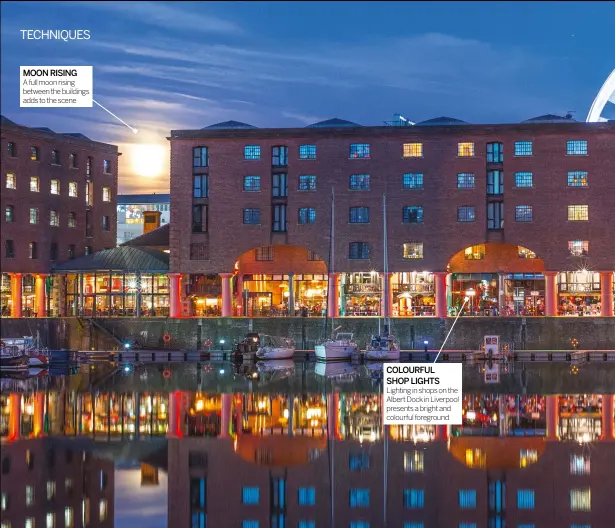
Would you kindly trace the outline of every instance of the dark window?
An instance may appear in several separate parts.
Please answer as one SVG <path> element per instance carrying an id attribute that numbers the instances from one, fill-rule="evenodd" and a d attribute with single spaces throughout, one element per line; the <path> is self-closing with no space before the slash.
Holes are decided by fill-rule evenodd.
<path id="1" fill-rule="evenodd" d="M 205 508 L 206 502 L 206 480 L 203 478 L 191 478 L 190 481 L 190 503 L 191 509 Z"/>
<path id="2" fill-rule="evenodd" d="M 31 161 L 39 161 L 39 151 L 38 147 L 32 146 L 31 149 L 31 155 L 30 157 Z"/>
<path id="3" fill-rule="evenodd" d="M 490 202 L 487 207 L 487 229 L 503 229 L 504 225 L 504 202 Z"/>
<path id="4" fill-rule="evenodd" d="M 284 146 L 276 146 L 272 148 L 272 166 L 276 166 L 283 167 L 288 165 L 288 147 Z"/>
<path id="5" fill-rule="evenodd" d="M 272 230 L 275 232 L 286 232 L 287 228 L 287 205 L 274 205 L 273 210 L 273 221 Z"/>
<path id="6" fill-rule="evenodd" d="M 303 191 L 312 191 L 316 190 L 316 175 L 299 175 L 299 181 L 298 190 Z"/>
<path id="7" fill-rule="evenodd" d="M 68 246 L 68 255 L 69 259 L 74 259 L 75 257 L 75 246 L 76 245 L 72 244 Z"/>
<path id="8" fill-rule="evenodd" d="M 17 155 L 17 148 L 15 143 L 13 142 L 7 142 L 7 153 L 9 157 L 16 157 Z"/>
<path id="9" fill-rule="evenodd" d="M 260 208 L 247 208 L 243 210 L 243 224 L 260 224 Z"/>
<path id="10" fill-rule="evenodd" d="M 314 145 L 300 145 L 299 150 L 299 158 L 302 159 L 316 159 L 316 146 Z"/>
<path id="11" fill-rule="evenodd" d="M 74 212 L 69 212 L 68 215 L 68 226 L 69 228 L 73 228 L 76 227 L 76 213 Z"/>
<path id="12" fill-rule="evenodd" d="M 88 157 L 87 159 L 86 166 L 86 176 L 90 177 L 92 174 L 92 161 L 93 163 L 92 157 Z"/>
<path id="13" fill-rule="evenodd" d="M 371 153 L 370 144 L 350 144 L 350 150 L 349 157 L 352 159 L 368 159 L 371 157 Z"/>
<path id="14" fill-rule="evenodd" d="M 77 154 L 73 153 L 72 153 L 70 154 L 69 155 L 69 167 L 72 168 L 77 168 L 78 166 L 78 161 Z"/>
<path id="15" fill-rule="evenodd" d="M 256 192 L 261 190 L 261 185 L 260 176 L 245 176 L 243 184 L 243 190 L 249 192 Z"/>
<path id="16" fill-rule="evenodd" d="M 255 249 L 255 261 L 274 261 L 274 246 L 263 246 Z"/>
<path id="17" fill-rule="evenodd" d="M 190 243 L 190 260 L 209 260 L 208 243 Z"/>
<path id="18" fill-rule="evenodd" d="M 422 173 L 407 173 L 403 175 L 403 180 L 402 189 L 423 189 L 423 183 L 424 177 Z"/>
<path id="19" fill-rule="evenodd" d="M 52 150 L 52 159 L 51 163 L 55 165 L 59 165 L 61 164 L 60 159 L 60 154 L 58 150 Z"/>
<path id="20" fill-rule="evenodd" d="M 35 242 L 31 242 L 29 245 L 29 258 L 32 259 L 36 259 L 38 258 L 37 247 L 37 243 Z"/>
<path id="21" fill-rule="evenodd" d="M 370 259 L 370 250 L 369 243 L 363 242 L 353 242 L 349 244 L 349 259 L 355 260 Z"/>
<path id="22" fill-rule="evenodd" d="M 208 198 L 208 175 L 194 175 L 193 180 L 193 198 Z"/>
<path id="23" fill-rule="evenodd" d="M 370 190 L 370 174 L 351 174 L 349 181 L 349 188 L 352 190 Z"/>
<path id="24" fill-rule="evenodd" d="M 423 208 L 419 206 L 407 206 L 403 208 L 403 223 L 422 223 L 424 218 L 423 213 Z"/>
<path id="25" fill-rule="evenodd" d="M 54 242 L 52 242 L 50 246 L 50 260 L 55 262 L 58 258 L 58 244 Z"/>
<path id="26" fill-rule="evenodd" d="M 369 207 L 351 207 L 349 210 L 349 223 L 369 223 Z"/>
<path id="27" fill-rule="evenodd" d="M 55 451 L 51 449 L 46 451 L 46 463 L 48 468 L 51 469 L 55 467 L 55 462 L 56 460 Z"/>
<path id="28" fill-rule="evenodd" d="M 71 450 L 67 449 L 65 452 L 65 460 L 67 465 L 72 464 L 73 458 L 73 453 Z"/>
<path id="29" fill-rule="evenodd" d="M 261 150 L 260 146 L 249 145 L 244 147 L 244 159 L 247 160 L 260 160 Z"/>
<path id="30" fill-rule="evenodd" d="M 104 174 L 111 174 L 111 164 L 110 160 L 103 160 L 103 170 Z"/>
<path id="31" fill-rule="evenodd" d="M 314 208 L 299 208 L 298 213 L 298 224 L 310 224 L 315 223 L 316 217 L 316 212 Z"/>
<path id="32" fill-rule="evenodd" d="M 7 205 L 5 208 L 5 221 L 11 223 L 9 222 L 14 222 L 14 207 L 11 205 Z"/>
<path id="33" fill-rule="evenodd" d="M 458 173 L 457 178 L 457 187 L 460 189 L 471 189 L 475 188 L 475 175 L 472 173 Z"/>
<path id="34" fill-rule="evenodd" d="M 475 222 L 475 207 L 471 206 L 461 206 L 457 208 L 457 222 Z"/>
<path id="35" fill-rule="evenodd" d="M 205 205 L 193 205 L 192 232 L 208 232 L 208 207 Z"/>
<path id="36" fill-rule="evenodd" d="M 9 456 L 4 456 L 2 460 L 2 474 L 8 474 L 10 471 L 11 462 Z"/>
<path id="37" fill-rule="evenodd" d="M 208 147 L 197 147 L 193 149 L 193 168 L 201 168 L 208 167 Z"/>
<path id="38" fill-rule="evenodd" d="M 370 458 L 369 453 L 365 452 L 361 452 L 357 453 L 349 453 L 349 469 L 355 471 L 360 471 L 364 470 L 369 469 L 370 465 Z"/>
<path id="39" fill-rule="evenodd" d="M 488 171 L 487 176 L 487 195 L 499 195 L 503 194 L 504 190 L 503 185 L 503 171 L 496 170 L 492 171 Z"/>
<path id="40" fill-rule="evenodd" d="M 487 163 L 503 163 L 503 144 L 498 142 L 493 143 L 487 143 Z"/>
<path id="41" fill-rule="evenodd" d="M 10 259 L 14 258 L 14 247 L 13 240 L 6 240 L 5 243 L 5 258 Z"/>
<path id="42" fill-rule="evenodd" d="M 102 217 L 102 230 L 105 231 L 109 231 L 110 229 L 110 222 L 109 217 L 110 216 L 106 215 Z"/>
<path id="43" fill-rule="evenodd" d="M 280 173 L 278 174 L 272 174 L 272 197 L 288 197 L 288 179 L 286 173 Z"/>

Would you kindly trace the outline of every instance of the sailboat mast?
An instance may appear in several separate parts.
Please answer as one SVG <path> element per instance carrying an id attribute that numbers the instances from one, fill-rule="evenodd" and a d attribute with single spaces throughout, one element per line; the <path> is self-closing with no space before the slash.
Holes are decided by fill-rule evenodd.
<path id="1" fill-rule="evenodd" d="M 389 291 L 388 268 L 388 252 L 387 229 L 386 199 L 386 194 L 383 194 L 383 260 L 384 274 L 383 278 L 384 284 L 384 310 L 383 310 L 385 329 L 385 334 L 388 334 L 389 328 L 388 314 L 389 298 L 390 293 Z"/>
<path id="2" fill-rule="evenodd" d="M 328 278 L 327 285 L 326 306 L 325 329 L 325 339 L 327 339 L 329 318 L 333 315 L 329 313 L 330 301 L 329 297 L 331 293 L 331 283 L 332 277 L 335 282 L 333 267 L 334 269 L 334 215 L 335 211 L 334 204 L 334 185 L 332 185 L 331 202 L 331 211 L 330 234 L 329 256 L 328 263 Z"/>

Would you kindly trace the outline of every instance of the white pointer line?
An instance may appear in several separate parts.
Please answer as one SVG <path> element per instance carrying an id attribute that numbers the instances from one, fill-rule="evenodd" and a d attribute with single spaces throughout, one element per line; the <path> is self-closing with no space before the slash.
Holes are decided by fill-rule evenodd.
<path id="1" fill-rule="evenodd" d="M 464 302 L 451 327 L 443 343 L 441 348 L 438 353 L 434 361 L 434 363 L 436 363 L 453 329 L 458 319 L 462 313 L 464 308 L 466 304 L 469 300 L 469 297 L 465 297 Z"/>
<path id="2" fill-rule="evenodd" d="M 134 134 L 138 134 L 138 130 L 134 128 L 129 125 L 124 121 L 102 105 L 95 100 L 93 100 L 93 104 L 94 103 L 104 110 L 119 121 L 130 129 L 131 129 Z"/>

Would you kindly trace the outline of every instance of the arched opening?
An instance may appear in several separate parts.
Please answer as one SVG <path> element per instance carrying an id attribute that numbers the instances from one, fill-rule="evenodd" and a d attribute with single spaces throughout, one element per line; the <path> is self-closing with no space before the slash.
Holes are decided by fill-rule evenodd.
<path id="1" fill-rule="evenodd" d="M 456 315 L 463 305 L 466 296 L 469 300 L 464 315 L 501 316 L 536 316 L 545 314 L 545 264 L 531 249 L 517 245 L 498 243 L 484 243 L 465 248 L 454 255 L 448 263 L 447 292 L 449 311 L 450 315 Z"/>
<path id="2" fill-rule="evenodd" d="M 2 273 L 0 276 L 0 315 L 3 317 L 7 317 L 11 315 L 12 311 L 12 291 L 11 278 L 8 273 Z"/>
<path id="3" fill-rule="evenodd" d="M 36 279 L 34 275 L 30 274 L 23 275 L 22 284 L 22 314 L 26 317 L 32 317 L 36 311 L 36 306 L 35 285 Z"/>

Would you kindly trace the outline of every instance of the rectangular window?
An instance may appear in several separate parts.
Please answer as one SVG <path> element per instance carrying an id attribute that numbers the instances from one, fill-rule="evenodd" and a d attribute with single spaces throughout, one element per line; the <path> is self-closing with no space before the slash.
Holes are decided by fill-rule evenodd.
<path id="1" fill-rule="evenodd" d="M 260 208 L 245 208 L 243 211 L 243 224 L 250 224 L 257 225 L 261 223 L 260 216 Z"/>
<path id="2" fill-rule="evenodd" d="M 78 195 L 78 184 L 75 182 L 69 182 L 69 187 L 68 191 L 69 197 L 77 197 Z"/>
<path id="3" fill-rule="evenodd" d="M 350 146 L 349 159 L 369 159 L 371 156 L 370 148 L 370 144 L 351 144 Z"/>
<path id="4" fill-rule="evenodd" d="M 402 219 L 403 223 L 422 223 L 424 219 L 423 210 L 422 206 L 407 206 L 403 208 Z"/>
<path id="5" fill-rule="evenodd" d="M 370 258 L 370 252 L 369 243 L 365 242 L 353 242 L 349 244 L 349 260 L 365 260 Z"/>
<path id="6" fill-rule="evenodd" d="M 193 150 L 193 168 L 204 168 L 208 167 L 208 147 L 194 147 Z"/>
<path id="7" fill-rule="evenodd" d="M 459 490 L 459 505 L 461 509 L 476 509 L 476 490 Z"/>
<path id="8" fill-rule="evenodd" d="M 272 232 L 287 232 L 287 206 L 278 204 L 273 206 L 272 219 Z"/>
<path id="9" fill-rule="evenodd" d="M 93 191 L 93 184 L 90 180 L 86 182 L 85 193 L 85 200 L 87 206 L 92 205 Z"/>
<path id="10" fill-rule="evenodd" d="M 193 175 L 193 198 L 208 198 L 208 175 L 201 174 L 203 175 Z"/>
<path id="11" fill-rule="evenodd" d="M 410 509 L 420 509 L 424 507 L 424 489 L 405 489 L 403 493 L 404 495 L 404 504 L 405 508 Z"/>
<path id="12" fill-rule="evenodd" d="M 50 260 L 53 261 L 57 261 L 58 259 L 58 244 L 54 242 L 52 242 L 50 246 Z"/>
<path id="13" fill-rule="evenodd" d="M 529 222 L 533 221 L 533 207 L 529 205 L 518 205 L 515 209 L 515 221 L 520 222 Z"/>
<path id="14" fill-rule="evenodd" d="M 103 202 L 110 202 L 111 200 L 111 191 L 110 187 L 108 187 L 104 186 L 102 189 L 102 198 Z"/>
<path id="15" fill-rule="evenodd" d="M 52 153 L 51 164 L 56 165 L 60 165 L 60 154 L 58 150 L 52 150 Z"/>
<path id="16" fill-rule="evenodd" d="M 92 157 L 88 157 L 86 161 L 86 176 L 89 177 L 92 175 L 92 165 L 93 161 Z"/>
<path id="17" fill-rule="evenodd" d="M 13 240 L 5 240 L 5 258 L 10 259 L 14 258 L 15 254 L 14 253 L 14 245 Z"/>
<path id="18" fill-rule="evenodd" d="M 6 176 L 6 188 L 9 189 L 16 189 L 16 178 L 14 173 L 7 173 Z"/>
<path id="19" fill-rule="evenodd" d="M 92 254 L 93 250 L 92 251 L 92 246 L 85 246 L 85 249 L 84 253 L 85 255 L 89 255 Z"/>
<path id="20" fill-rule="evenodd" d="M 299 488 L 298 493 L 298 501 L 300 506 L 311 506 L 315 505 L 315 488 L 311 487 L 307 488 Z"/>
<path id="21" fill-rule="evenodd" d="M 9 157 L 16 157 L 17 155 L 17 151 L 16 144 L 13 142 L 7 142 L 7 153 Z"/>
<path id="22" fill-rule="evenodd" d="M 370 528 L 370 523 L 366 521 L 351 521 L 350 526 L 350 528 Z"/>
<path id="23" fill-rule="evenodd" d="M 111 174 L 111 164 L 110 160 L 103 160 L 103 173 L 106 174 Z"/>
<path id="24" fill-rule="evenodd" d="M 32 506 L 34 503 L 34 486 L 28 486 L 30 485 L 26 486 L 26 506 Z"/>
<path id="25" fill-rule="evenodd" d="M 110 229 L 110 218 L 108 215 L 104 215 L 102 218 L 102 230 L 105 231 L 109 231 Z"/>
<path id="26" fill-rule="evenodd" d="M 9 205 L 5 206 L 5 220 L 8 224 L 14 221 L 14 208 L 12 205 Z"/>
<path id="27" fill-rule="evenodd" d="M 497 170 L 492 171 L 488 171 L 487 176 L 487 195 L 499 195 L 503 194 L 504 190 L 503 183 L 503 171 Z"/>
<path id="28" fill-rule="evenodd" d="M 488 203 L 487 208 L 487 229 L 504 229 L 504 203 L 499 201 L 497 202 L 492 202 Z"/>
<path id="29" fill-rule="evenodd" d="M 73 153 L 70 153 L 69 156 L 69 167 L 72 168 L 78 168 L 78 159 L 77 154 Z"/>
<path id="30" fill-rule="evenodd" d="M 411 521 L 407 521 L 403 523 L 403 528 L 425 528 L 424 523 L 422 522 Z M 473 527 L 476 528 L 476 526 Z"/>
<path id="31" fill-rule="evenodd" d="M 579 476 L 590 475 L 591 471 L 590 456 L 587 454 L 576 455 L 574 454 L 570 456 L 570 474 Z"/>
<path id="32" fill-rule="evenodd" d="M 349 190 L 370 190 L 370 174 L 351 174 L 349 180 Z"/>
<path id="33" fill-rule="evenodd" d="M 457 178 L 457 188 L 462 189 L 475 189 L 475 175 L 472 173 L 458 173 Z"/>
<path id="34" fill-rule="evenodd" d="M 458 144 L 458 156 L 461 157 L 473 157 L 475 154 L 475 150 L 474 143 L 470 142 L 461 142 L 459 143 Z"/>
<path id="35" fill-rule="evenodd" d="M 259 521 L 257 520 L 243 520 L 242 523 L 242 528 L 259 528 Z"/>
<path id="36" fill-rule="evenodd" d="M 517 492 L 517 509 L 534 509 L 535 505 L 535 493 L 533 489 L 518 489 Z"/>
<path id="37" fill-rule="evenodd" d="M 574 241 L 568 241 L 568 251 L 571 256 L 589 256 L 588 245 L 588 241 L 576 240 Z"/>
<path id="38" fill-rule="evenodd" d="M 407 173 L 403 175 L 402 189 L 423 189 L 423 182 L 424 178 L 422 173 Z"/>
<path id="39" fill-rule="evenodd" d="M 349 453 L 349 469 L 353 471 L 361 471 L 369 469 L 370 465 L 370 458 L 369 453 L 365 452 L 360 452 L 356 453 Z"/>
<path id="40" fill-rule="evenodd" d="M 248 145 L 244 147 L 244 160 L 260 160 L 261 154 L 261 150 L 260 146 L 252 145 Z"/>
<path id="41" fill-rule="evenodd" d="M 190 243 L 190 260 L 205 261 L 209 260 L 209 250 L 208 252 L 209 247 L 207 243 Z"/>
<path id="42" fill-rule="evenodd" d="M 476 523 L 473 523 L 463 522 L 459 524 L 459 528 L 477 528 L 477 527 Z M 490 522 L 489 527 L 490 528 L 494 528 L 497 526 L 499 527 L 504 528 L 504 524 L 495 524 L 494 522 Z"/>
<path id="43" fill-rule="evenodd" d="M 316 524 L 315 521 L 309 520 L 300 520 L 298 523 L 298 528 L 316 528 Z"/>
<path id="44" fill-rule="evenodd" d="M 69 228 L 73 228 L 76 227 L 76 213 L 73 212 L 69 212 L 68 215 L 68 226 Z"/>
<path id="45" fill-rule="evenodd" d="M 272 149 L 272 166 L 277 167 L 284 167 L 288 165 L 288 146 L 273 146 Z"/>
<path id="46" fill-rule="evenodd" d="M 68 255 L 69 259 L 74 259 L 76 255 L 76 246 L 73 244 L 72 244 L 68 246 Z"/>
<path id="47" fill-rule="evenodd" d="M 588 173 L 585 171 L 572 171 L 568 173 L 567 181 L 568 187 L 588 187 Z"/>
<path id="48" fill-rule="evenodd" d="M 272 175 L 272 197 L 288 197 L 288 178 L 286 173 L 277 173 Z"/>
<path id="49" fill-rule="evenodd" d="M 255 249 L 255 261 L 274 261 L 275 254 L 274 253 L 274 246 L 263 246 Z"/>
<path id="50" fill-rule="evenodd" d="M 302 159 L 316 159 L 316 146 L 314 145 L 300 145 L 299 150 L 299 158 Z"/>
<path id="51" fill-rule="evenodd" d="M 492 143 L 487 143 L 487 163 L 501 163 L 504 161 L 503 148 L 503 144 L 499 142 Z"/>
<path id="52" fill-rule="evenodd" d="M 307 249 L 307 261 L 322 261 L 323 259 L 316 253 L 312 250 Z"/>
<path id="53" fill-rule="evenodd" d="M 298 190 L 301 191 L 312 191 L 316 190 L 316 175 L 299 175 Z"/>
<path id="54" fill-rule="evenodd" d="M 99 504 L 99 518 L 100 522 L 102 522 L 106 520 L 107 516 L 107 503 L 106 499 L 100 499 Z"/>
<path id="55" fill-rule="evenodd" d="M 349 500 L 350 507 L 370 507 L 370 489 L 350 489 Z"/>
<path id="56" fill-rule="evenodd" d="M 476 218 L 475 213 L 475 207 L 471 206 L 461 206 L 457 208 L 457 222 L 474 222 Z"/>
<path id="57" fill-rule="evenodd" d="M 25 528 L 35 528 L 35 518 L 33 517 L 27 517 L 25 520 Z"/>
<path id="58" fill-rule="evenodd" d="M 517 246 L 518 248 L 518 254 L 519 258 L 530 259 L 535 259 L 537 258 L 536 253 L 522 246 Z M 522 454 L 526 451 L 522 450 L 521 452 Z"/>
<path id="59" fill-rule="evenodd" d="M 197 233 L 208 232 L 208 207 L 205 205 L 193 205 L 192 228 L 192 232 Z"/>
<path id="60" fill-rule="evenodd" d="M 247 192 L 260 192 L 261 188 L 261 183 L 260 176 L 244 176 L 243 186 L 243 190 Z"/>
<path id="61" fill-rule="evenodd" d="M 520 142 L 515 142 L 514 147 L 514 156 L 533 156 L 533 143 L 530 141 L 518 141 Z"/>
<path id="62" fill-rule="evenodd" d="M 298 224 L 311 224 L 315 223 L 316 217 L 316 212 L 314 208 L 299 208 L 298 213 Z"/>
<path id="63" fill-rule="evenodd" d="M 29 221 L 30 224 L 37 224 L 38 222 L 38 209 L 36 208 L 30 208 Z"/>
<path id="64" fill-rule="evenodd" d="M 402 155 L 404 158 L 423 157 L 423 143 L 408 143 L 403 145 L 403 151 Z"/>
<path id="65" fill-rule="evenodd" d="M 59 227 L 59 216 L 57 211 L 51 209 L 50 214 L 50 226 Z"/>
<path id="66" fill-rule="evenodd" d="M 589 221 L 588 214 L 588 205 L 568 205 L 568 221 Z"/>
<path id="67" fill-rule="evenodd" d="M 409 242 L 403 244 L 403 259 L 419 259 L 423 258 L 423 242 Z"/>
<path id="68" fill-rule="evenodd" d="M 517 172 L 514 174 L 515 180 L 515 188 L 533 188 L 533 172 Z"/>
<path id="69" fill-rule="evenodd" d="M 37 244 L 36 242 L 31 242 L 29 245 L 29 258 L 32 259 L 38 259 Z"/>
<path id="70" fill-rule="evenodd" d="M 413 451 L 408 451 L 404 452 L 404 471 L 408 473 L 424 473 L 424 451 L 420 450 L 415 450 Z"/>
<path id="71" fill-rule="evenodd" d="M 578 489 L 570 489 L 570 507 L 571 511 L 580 511 L 587 512 L 591 511 L 591 492 L 590 488 L 582 488 Z"/>
<path id="72" fill-rule="evenodd" d="M 39 192 L 39 181 L 38 177 L 30 177 L 30 191 L 33 192 Z"/>
<path id="73" fill-rule="evenodd" d="M 259 504 L 259 487 L 242 487 L 242 503 L 246 505 L 255 505 Z"/>
<path id="74" fill-rule="evenodd" d="M 74 526 L 74 521 L 73 508 L 71 507 L 65 507 L 64 512 L 64 522 L 65 528 L 73 528 Z"/>
<path id="75" fill-rule="evenodd" d="M 566 152 L 567 155 L 588 155 L 588 145 L 586 140 L 573 140 L 571 141 L 567 141 L 567 145 Z"/>
<path id="76" fill-rule="evenodd" d="M 369 207 L 351 207 L 349 210 L 349 223 L 369 223 Z"/>
<path id="77" fill-rule="evenodd" d="M 39 151 L 38 147 L 32 146 L 31 149 L 31 153 L 30 160 L 33 161 L 39 161 Z"/>

